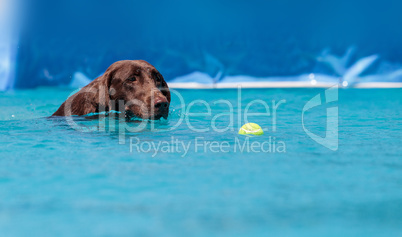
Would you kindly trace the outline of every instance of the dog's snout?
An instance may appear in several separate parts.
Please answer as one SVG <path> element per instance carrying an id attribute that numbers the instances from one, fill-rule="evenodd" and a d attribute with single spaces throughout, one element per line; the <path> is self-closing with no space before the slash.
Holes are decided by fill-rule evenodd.
<path id="1" fill-rule="evenodd" d="M 158 98 L 155 102 L 155 108 L 158 109 L 166 109 L 168 106 L 168 101 L 166 99 Z"/>
<path id="2" fill-rule="evenodd" d="M 166 98 L 162 97 L 158 97 L 155 101 L 154 105 L 155 109 L 154 118 L 156 119 L 160 119 L 158 118 L 162 117 L 166 119 L 167 119 L 168 113 L 169 102 L 168 102 Z"/>

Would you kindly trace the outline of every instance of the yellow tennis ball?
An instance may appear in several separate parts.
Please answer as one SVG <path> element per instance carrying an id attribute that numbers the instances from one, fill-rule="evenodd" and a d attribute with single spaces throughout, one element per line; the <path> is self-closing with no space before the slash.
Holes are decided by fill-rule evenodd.
<path id="1" fill-rule="evenodd" d="M 239 134 L 244 135 L 258 135 L 256 136 L 262 135 L 264 134 L 262 129 L 258 124 L 252 123 L 247 123 L 240 128 L 239 133 Z"/>

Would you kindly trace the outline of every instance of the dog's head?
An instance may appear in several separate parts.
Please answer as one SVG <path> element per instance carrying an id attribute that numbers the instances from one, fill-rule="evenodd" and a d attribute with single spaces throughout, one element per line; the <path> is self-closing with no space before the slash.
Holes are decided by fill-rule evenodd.
<path id="1" fill-rule="evenodd" d="M 114 105 L 114 109 L 123 112 L 125 112 L 128 117 L 137 117 L 145 119 L 152 119 L 156 120 L 163 117 L 167 119 L 168 115 L 170 102 L 170 92 L 168 86 L 163 77 L 154 66 L 143 60 L 125 60 L 116 62 L 109 67 L 103 76 L 103 79 L 108 89 L 108 100 L 110 100 L 110 104 Z"/>

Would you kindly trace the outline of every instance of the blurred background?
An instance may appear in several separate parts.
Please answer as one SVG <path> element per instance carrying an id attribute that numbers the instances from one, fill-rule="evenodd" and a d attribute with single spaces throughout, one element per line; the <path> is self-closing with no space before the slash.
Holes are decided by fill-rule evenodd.
<path id="1" fill-rule="evenodd" d="M 242 1 L 236 0 L 150 1 L 62 0 L 58 1 L 42 0 L 31 1 L 0 0 L 0 90 L 30 88 L 44 86 L 81 87 L 101 74 L 115 61 L 126 59 L 144 59 L 154 65 L 164 76 L 168 82 L 191 82 L 208 83 L 254 81 L 331 81 L 346 80 L 350 82 L 402 82 L 402 20 L 400 13 L 402 2 L 395 0 L 372 1 L 368 0 L 356 0 L 322 1 L 318 0 Z"/>
<path id="2" fill-rule="evenodd" d="M 0 236 L 268 236 L 353 236 L 402 236 L 401 222 L 402 218 L 402 1 L 394 0 L 172 0 L 167 1 L 143 0 L 0 0 Z M 92 120 L 92 116 L 72 117 L 50 117 L 72 93 L 104 72 L 112 62 L 125 59 L 145 59 L 161 72 L 171 88 L 234 87 L 239 83 L 256 87 L 326 87 L 339 83 L 345 87 L 400 87 L 400 89 L 342 89 L 330 92 L 322 88 L 295 89 L 199 90 L 173 90 L 168 120 L 142 123 L 137 120 L 128 123 L 111 115 Z M 241 125 L 249 122 L 258 123 L 264 130 L 265 135 L 252 137 L 237 134 Z M 331 139 L 336 135 L 338 151 L 334 152 L 316 142 L 322 139 Z M 278 150 L 282 142 L 286 143 L 285 153 Z M 140 132 L 128 132 L 136 127 L 144 127 Z"/>

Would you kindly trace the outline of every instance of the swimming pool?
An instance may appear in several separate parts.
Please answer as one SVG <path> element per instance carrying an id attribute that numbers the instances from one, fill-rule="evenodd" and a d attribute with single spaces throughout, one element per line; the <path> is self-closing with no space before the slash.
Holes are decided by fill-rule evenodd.
<path id="1" fill-rule="evenodd" d="M 106 118 L 101 121 L 76 118 L 71 122 L 80 127 L 75 129 L 62 119 L 47 119 L 70 94 L 71 90 L 42 88 L 34 90 L 0 92 L 0 230 L 3 236 L 25 236 L 29 234 L 44 236 L 100 235 L 104 236 L 165 235 L 219 235 L 232 236 L 243 235 L 266 236 L 267 232 L 275 236 L 361 236 L 396 236 L 402 234 L 402 96 L 402 89 L 339 89 L 339 100 L 330 106 L 338 107 L 339 128 L 338 149 L 334 152 L 311 139 L 302 127 L 302 111 L 308 101 L 318 94 L 323 93 L 325 89 L 254 89 L 242 90 L 240 99 L 238 90 L 179 90 L 172 102 L 169 120 L 145 124 L 145 130 L 121 133 L 111 130 L 124 121 Z M 238 135 L 239 114 L 243 113 L 249 103 L 256 99 L 268 102 L 270 112 L 264 116 L 250 116 L 250 121 L 263 126 L 265 134 L 256 138 Z M 304 113 L 304 128 L 321 136 L 325 135 L 327 106 L 323 105 Z M 266 112 L 267 108 L 258 103 L 248 108 L 254 112 Z M 246 142 L 257 144 L 254 150 L 240 150 Z M 273 102 L 283 101 L 276 110 L 276 122 L 273 123 Z M 213 118 L 217 129 L 227 129 L 221 133 L 211 128 Z M 205 100 L 208 105 L 193 102 L 199 99 Z M 225 98 L 229 103 L 213 103 Z M 133 122 L 126 126 L 139 126 Z M 202 132 L 193 129 L 209 129 Z M 84 125 L 87 132 L 80 130 Z"/>

